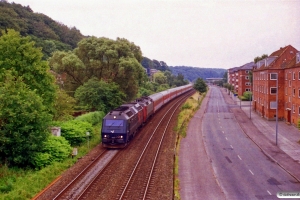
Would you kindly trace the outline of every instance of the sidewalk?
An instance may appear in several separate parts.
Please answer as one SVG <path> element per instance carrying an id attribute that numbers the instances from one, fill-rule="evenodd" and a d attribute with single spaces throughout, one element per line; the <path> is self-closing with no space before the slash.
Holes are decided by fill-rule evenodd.
<path id="1" fill-rule="evenodd" d="M 269 121 L 263 118 L 256 113 L 252 109 L 250 112 L 250 102 L 241 102 L 238 98 L 228 94 L 224 88 L 221 88 L 224 97 L 226 102 L 230 104 L 236 104 L 231 109 L 240 125 L 249 138 L 255 142 L 262 151 L 272 160 L 279 165 L 289 173 L 300 182 L 300 145 L 298 142 L 300 139 L 300 131 L 296 127 L 289 125 L 282 121 L 278 121 L 278 130 L 277 137 L 278 135 L 277 146 L 276 143 L 276 121 Z"/>

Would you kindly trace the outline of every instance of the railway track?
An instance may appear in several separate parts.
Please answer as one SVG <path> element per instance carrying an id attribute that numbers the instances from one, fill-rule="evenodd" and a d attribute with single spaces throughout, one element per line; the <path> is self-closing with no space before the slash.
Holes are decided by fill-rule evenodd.
<path id="1" fill-rule="evenodd" d="M 103 151 L 87 166 L 65 187 L 53 198 L 53 200 L 60 199 L 71 199 L 69 200 L 77 199 L 82 195 L 88 186 L 102 171 L 109 163 L 118 152 L 117 150 L 113 151 L 109 151 L 105 150 L 106 151 Z"/>
<path id="2" fill-rule="evenodd" d="M 142 152 L 130 176 L 126 182 L 126 184 L 118 198 L 119 200 L 124 199 L 131 199 L 135 198 L 136 194 L 131 191 L 135 191 L 137 186 L 135 184 L 137 179 L 141 178 L 144 179 L 144 184 L 141 185 L 138 199 L 146 199 L 149 188 L 152 186 L 150 183 L 153 176 L 157 160 L 159 154 L 162 149 L 162 144 L 167 131 L 169 127 L 170 122 L 175 112 L 185 98 L 185 96 L 183 96 L 170 108 L 168 110 L 158 124 L 155 129 L 151 137 Z M 145 171 L 146 169 L 146 173 L 139 173 L 141 168 Z M 153 163 L 150 166 L 149 163 Z"/>
<path id="3" fill-rule="evenodd" d="M 125 149 L 119 150 L 109 150 L 103 152 L 72 181 L 60 192 L 52 199 L 153 199 L 153 195 L 157 195 L 156 190 L 157 182 L 161 182 L 160 179 L 162 175 L 160 169 L 163 167 L 170 169 L 168 177 L 171 177 L 168 185 L 168 196 L 173 195 L 173 156 L 169 156 L 174 154 L 172 143 L 175 143 L 175 134 L 171 134 L 173 126 L 170 127 L 170 122 L 174 120 L 177 109 L 193 92 L 188 92 L 168 104 L 157 113 L 147 124 L 142 130 Z"/>

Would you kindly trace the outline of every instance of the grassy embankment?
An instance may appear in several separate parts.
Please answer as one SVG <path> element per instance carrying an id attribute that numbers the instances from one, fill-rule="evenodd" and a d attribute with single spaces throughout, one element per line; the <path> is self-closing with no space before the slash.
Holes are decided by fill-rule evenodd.
<path id="1" fill-rule="evenodd" d="M 179 154 L 180 144 L 181 138 L 184 138 L 186 135 L 188 124 L 190 120 L 198 109 L 199 109 L 202 102 L 206 94 L 207 93 L 205 93 L 201 95 L 197 92 L 187 100 L 181 108 L 181 111 L 178 117 L 178 121 L 176 131 L 178 135 L 176 143 L 176 153 L 175 157 L 174 174 L 174 199 L 180 199 L 179 189 L 180 189 L 179 179 L 178 174 Z"/>
<path id="2" fill-rule="evenodd" d="M 18 199 L 19 200 L 31 199 L 46 187 L 66 170 L 70 167 L 76 163 L 77 159 L 87 154 L 91 148 L 93 148 L 99 144 L 100 139 L 100 135 L 99 131 L 100 129 L 100 125 L 94 126 L 94 136 L 90 142 L 90 149 L 88 148 L 88 144 L 84 144 L 78 148 L 78 155 L 74 158 L 69 158 L 62 162 L 58 162 L 50 166 L 48 166 L 40 170 L 36 170 L 28 169 L 27 170 L 21 169 L 7 168 L 7 166 L 0 166 L 0 200 L 4 199 L 7 200 L 11 199 L 14 200 Z"/>

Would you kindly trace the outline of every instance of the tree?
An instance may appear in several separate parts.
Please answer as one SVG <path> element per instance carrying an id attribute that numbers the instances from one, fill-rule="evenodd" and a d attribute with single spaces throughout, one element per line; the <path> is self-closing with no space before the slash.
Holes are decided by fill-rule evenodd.
<path id="1" fill-rule="evenodd" d="M 9 165 L 23 167 L 31 164 L 36 154 L 43 148 L 43 144 L 49 135 L 48 126 L 51 120 L 51 116 L 48 112 L 43 100 L 37 93 L 36 90 L 30 89 L 28 85 L 26 85 L 21 77 L 14 77 L 12 71 L 7 70 L 5 74 L 1 74 L 5 76 L 0 83 L 0 157 L 1 161 Z"/>
<path id="2" fill-rule="evenodd" d="M 55 108 L 55 112 L 53 118 L 53 120 L 58 121 L 63 121 L 71 119 L 74 112 L 74 108 L 76 101 L 73 97 L 69 96 L 64 90 L 58 90 L 54 106 Z"/>
<path id="3" fill-rule="evenodd" d="M 138 88 L 139 86 L 145 78 L 146 74 L 140 63 L 142 59 L 142 54 L 139 47 L 125 39 L 119 38 L 115 41 L 104 37 L 100 38 L 91 37 L 84 39 L 78 43 L 78 47 L 72 52 L 56 52 L 50 60 L 50 64 L 54 71 L 58 73 L 65 73 L 67 76 L 66 90 L 74 90 L 78 87 L 83 85 L 87 81 L 95 76 L 98 80 L 102 80 L 108 83 L 112 83 L 113 82 L 117 84 L 122 92 L 126 94 L 125 99 L 123 100 L 129 101 L 135 98 L 138 92 Z M 68 86 L 73 85 L 72 88 Z"/>
<path id="4" fill-rule="evenodd" d="M 19 33 L 13 30 L 8 30 L 7 33 L 2 32 L 3 35 L 0 38 L 0 82 L 5 79 L 5 74 L 6 70 L 11 70 L 12 75 L 16 77 L 21 77 L 24 82 L 29 88 L 29 89 L 37 92 L 35 93 L 42 98 L 44 104 L 49 111 L 53 112 L 53 106 L 56 92 L 56 88 L 54 82 L 54 77 L 49 72 L 49 67 L 46 61 L 42 61 L 42 56 L 41 50 L 34 47 L 34 42 L 30 42 L 30 37 L 21 37 Z"/>
<path id="5" fill-rule="evenodd" d="M 254 58 L 254 62 L 256 63 L 261 60 L 263 60 L 263 59 L 268 57 L 268 55 L 266 54 L 264 54 L 260 57 L 258 56 Z"/>
<path id="6" fill-rule="evenodd" d="M 202 78 L 198 78 L 195 83 L 194 85 L 194 89 L 201 93 L 203 93 L 207 91 L 207 85 Z"/>
<path id="7" fill-rule="evenodd" d="M 103 81 L 100 81 L 96 78 L 92 78 L 83 85 L 78 88 L 75 93 L 75 97 L 79 103 L 79 104 L 83 106 L 87 106 L 87 109 L 92 111 L 97 110 L 107 112 L 112 109 L 117 107 L 123 103 L 122 99 L 124 99 L 125 94 L 120 91 L 118 86 L 114 83 L 109 84 Z"/>
<path id="8" fill-rule="evenodd" d="M 35 155 L 42 147 L 49 134 L 48 127 L 54 112 L 54 104 L 56 92 L 56 88 L 54 84 L 54 78 L 49 72 L 49 68 L 46 62 L 41 60 L 42 56 L 40 49 L 35 48 L 29 37 L 22 37 L 15 31 L 9 29 L 7 33 L 3 32 L 0 38 L 0 156 L 1 161 L 16 166 L 25 166 L 30 165 L 32 160 Z"/>
<path id="9" fill-rule="evenodd" d="M 167 82 L 167 78 L 162 72 L 158 72 L 153 75 L 154 79 L 155 82 L 159 84 L 166 84 Z"/>

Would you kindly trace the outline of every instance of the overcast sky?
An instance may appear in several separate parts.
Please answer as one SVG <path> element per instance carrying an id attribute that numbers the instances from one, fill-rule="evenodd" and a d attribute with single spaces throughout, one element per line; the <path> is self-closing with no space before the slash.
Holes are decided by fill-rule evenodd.
<path id="1" fill-rule="evenodd" d="M 9 2 L 19 3 L 25 6 L 29 5 L 34 12 L 42 13 L 70 27 L 75 27 L 80 30 L 83 35 L 87 35 L 114 39 L 118 37 L 125 38 L 139 46 L 143 52 L 143 56 L 165 62 L 170 66 L 188 66 L 208 68 L 228 68 L 240 66 L 252 61 L 257 56 L 270 53 L 290 44 L 300 51 L 300 0 L 294 0 L 83 0 L 14 0 Z"/>

